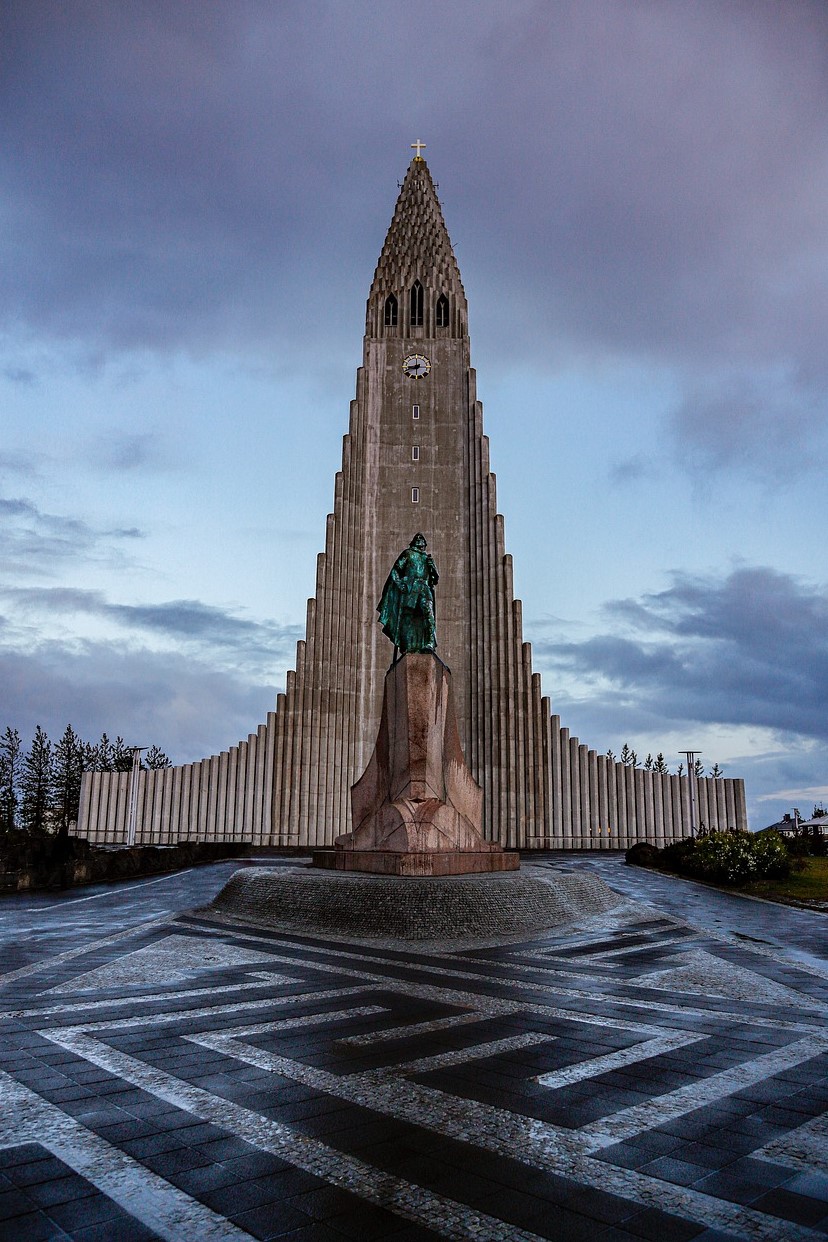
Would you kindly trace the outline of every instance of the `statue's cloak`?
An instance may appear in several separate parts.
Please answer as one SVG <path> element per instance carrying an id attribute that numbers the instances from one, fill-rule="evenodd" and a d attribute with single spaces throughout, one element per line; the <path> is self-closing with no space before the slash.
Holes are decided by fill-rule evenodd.
<path id="1" fill-rule="evenodd" d="M 384 633 L 397 647 L 398 643 L 401 614 L 405 592 L 399 587 L 400 575 L 405 571 L 405 552 L 398 559 L 385 582 L 377 609 L 381 626 Z"/>

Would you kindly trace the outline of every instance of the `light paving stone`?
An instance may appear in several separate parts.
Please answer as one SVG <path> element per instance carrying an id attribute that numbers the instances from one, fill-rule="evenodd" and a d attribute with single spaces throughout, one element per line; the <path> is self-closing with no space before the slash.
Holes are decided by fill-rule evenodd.
<path id="1" fill-rule="evenodd" d="M 203 941 L 192 937 L 173 934 L 146 947 L 135 951 L 113 963 L 81 975 L 68 982 L 48 989 L 49 994 L 62 994 L 82 991 L 143 986 L 163 986 L 188 980 L 206 971 L 219 970 L 231 966 L 261 965 L 269 960 L 269 955 L 260 951 L 218 942 L 205 945 Z M 274 977 L 274 984 L 283 980 Z"/>
<path id="2" fill-rule="evenodd" d="M 634 983 L 666 992 L 721 996 L 745 1001 L 819 1008 L 828 1017 L 825 1006 L 757 973 L 729 963 L 702 949 L 695 949 L 681 954 L 673 965 L 637 976 Z"/>

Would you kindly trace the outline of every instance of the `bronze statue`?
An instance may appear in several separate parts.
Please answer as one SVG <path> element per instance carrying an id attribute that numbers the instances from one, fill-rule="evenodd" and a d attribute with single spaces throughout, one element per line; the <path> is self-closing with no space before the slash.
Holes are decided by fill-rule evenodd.
<path id="1" fill-rule="evenodd" d="M 434 652 L 437 645 L 436 632 L 434 588 L 440 578 L 432 556 L 426 551 L 427 543 L 422 533 L 417 533 L 396 561 L 385 584 L 377 610 L 384 634 L 393 642 L 395 649 L 404 654 L 410 652 Z"/>

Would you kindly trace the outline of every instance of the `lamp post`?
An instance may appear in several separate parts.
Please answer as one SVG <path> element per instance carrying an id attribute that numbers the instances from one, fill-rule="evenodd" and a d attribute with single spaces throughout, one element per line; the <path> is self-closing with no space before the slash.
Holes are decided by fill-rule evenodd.
<path id="1" fill-rule="evenodd" d="M 696 788 L 697 776 L 695 770 L 696 759 L 703 752 L 690 750 L 679 752 L 686 756 L 688 775 L 688 784 L 690 803 L 690 818 L 691 836 L 695 836 L 696 822 Z"/>
<path id="2" fill-rule="evenodd" d="M 132 766 L 130 774 L 128 814 L 127 846 L 133 846 L 135 842 L 137 819 L 137 810 L 140 773 L 140 756 L 142 751 L 148 748 L 145 746 L 132 746 Z"/>

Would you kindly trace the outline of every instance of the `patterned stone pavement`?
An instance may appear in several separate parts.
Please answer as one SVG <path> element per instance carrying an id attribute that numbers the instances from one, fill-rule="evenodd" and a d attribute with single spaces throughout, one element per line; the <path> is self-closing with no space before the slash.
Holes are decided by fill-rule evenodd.
<path id="1" fill-rule="evenodd" d="M 597 870 L 626 897 L 622 906 L 518 943 L 446 953 L 316 938 L 230 923 L 200 910 L 234 870 L 230 863 L 116 889 L 5 899 L 0 907 L 2 1021 L 0 1025 L 0 1239 L 281 1239 L 304 1242 L 349 1238 L 600 1239 L 817 1239 L 828 1231 L 828 916 L 790 912 L 624 868 L 619 858 L 541 860 L 541 866 Z"/>

